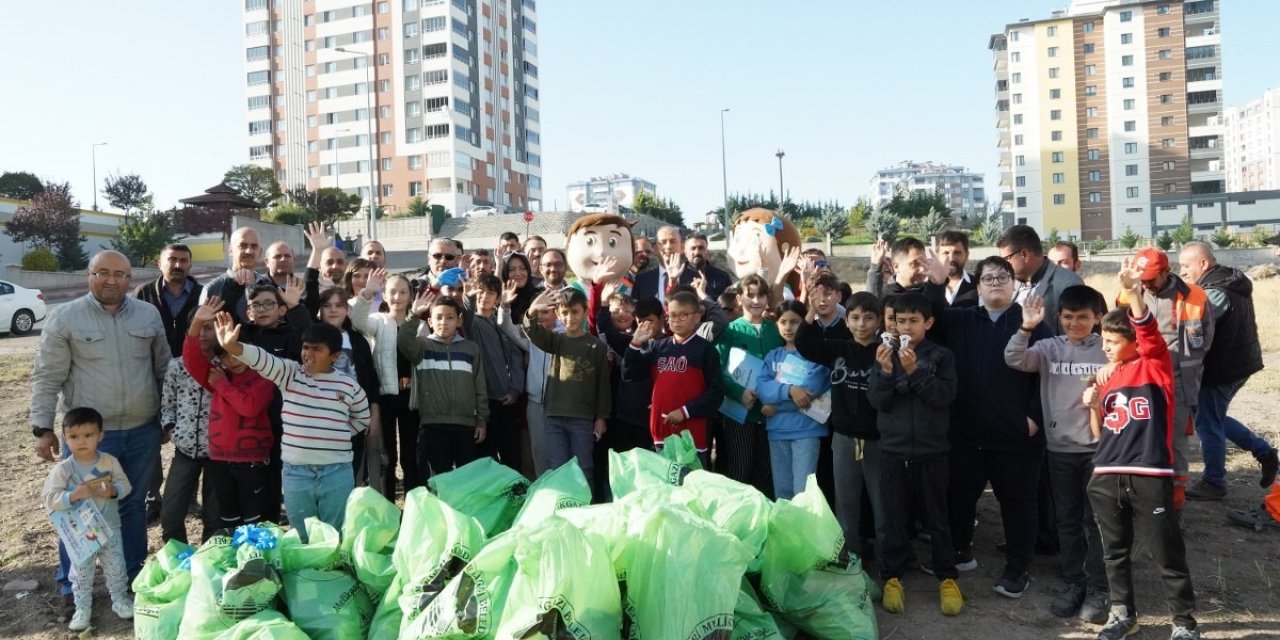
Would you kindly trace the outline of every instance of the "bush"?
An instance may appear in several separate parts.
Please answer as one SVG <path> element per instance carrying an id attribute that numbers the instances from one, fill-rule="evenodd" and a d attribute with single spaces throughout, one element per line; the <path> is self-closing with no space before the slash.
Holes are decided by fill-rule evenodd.
<path id="1" fill-rule="evenodd" d="M 1234 236 L 1230 234 L 1226 225 L 1223 225 L 1208 239 L 1220 249 L 1225 249 L 1231 247 L 1235 242 Z"/>
<path id="2" fill-rule="evenodd" d="M 1127 226 L 1125 232 L 1118 240 L 1123 247 L 1131 250 L 1135 248 L 1141 238 L 1133 231 L 1131 227 Z"/>
<path id="3" fill-rule="evenodd" d="M 1093 254 L 1099 253 L 1106 250 L 1108 247 L 1108 242 L 1100 236 L 1091 242 L 1090 248 Z"/>
<path id="4" fill-rule="evenodd" d="M 54 253 L 44 247 L 39 247 L 24 254 L 21 260 L 21 265 L 23 269 L 28 271 L 55 272 L 58 270 L 58 260 Z"/>
<path id="5" fill-rule="evenodd" d="M 1174 237 L 1166 228 L 1156 239 L 1156 243 L 1162 250 L 1166 251 L 1170 250 L 1174 243 Z"/>

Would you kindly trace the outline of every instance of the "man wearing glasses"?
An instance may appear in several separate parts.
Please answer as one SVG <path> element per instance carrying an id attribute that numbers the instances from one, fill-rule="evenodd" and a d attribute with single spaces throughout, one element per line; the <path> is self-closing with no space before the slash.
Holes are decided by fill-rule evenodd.
<path id="1" fill-rule="evenodd" d="M 1045 306 L 1045 322 L 1054 336 L 1062 332 L 1058 316 L 1058 299 L 1061 292 L 1068 287 L 1084 284 L 1079 275 L 1055 264 L 1046 258 L 1039 234 L 1029 225 L 1015 225 L 1006 230 L 996 242 L 1002 256 L 1013 268 L 1015 276 L 1014 301 L 1021 304 L 1033 293 L 1043 298 Z"/>
<path id="2" fill-rule="evenodd" d="M 462 253 L 455 242 L 451 238 L 437 237 L 432 240 L 429 249 L 427 259 L 427 272 L 415 279 L 415 289 L 424 286 L 435 286 L 440 275 L 449 269 L 457 267 Z"/>
<path id="3" fill-rule="evenodd" d="M 133 486 L 145 488 L 153 471 L 162 439 L 158 417 L 161 387 L 171 356 L 164 325 L 155 306 L 127 297 L 132 273 L 127 257 L 115 251 L 101 251 L 90 260 L 88 278 L 89 294 L 52 309 L 42 332 L 32 378 L 30 417 L 38 457 L 53 463 L 69 451 L 61 446 L 55 430 L 55 418 L 73 407 L 91 407 L 103 414 L 105 435 L 98 449 L 116 456 Z M 119 501 L 122 543 L 130 581 L 139 573 L 147 554 L 144 490 L 133 491 Z M 70 597 L 67 554 L 60 548 L 60 566 L 56 578 L 66 599 Z"/>

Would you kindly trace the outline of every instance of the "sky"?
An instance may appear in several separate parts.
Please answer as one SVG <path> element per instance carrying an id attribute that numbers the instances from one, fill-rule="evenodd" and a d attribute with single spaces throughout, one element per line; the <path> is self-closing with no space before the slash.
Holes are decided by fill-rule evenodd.
<path id="1" fill-rule="evenodd" d="M 903 0 L 871 2 L 864 0 L 651 0 L 641 3 L 612 0 L 541 0 L 537 14 L 544 209 L 567 206 L 566 185 L 593 176 L 623 172 L 646 179 L 682 207 L 690 224 L 722 202 L 720 110 L 724 108 L 728 192 L 765 193 L 779 185 L 777 150 L 784 150 L 783 182 L 792 199 L 854 201 L 865 194 L 873 171 L 903 160 L 946 162 L 986 173 L 992 195 L 998 179 L 990 35 L 1021 18 L 1041 19 L 1070 0 Z M 241 3 L 237 0 L 131 0 L 124 2 L 14 2 L 6 11 L 4 99 L 0 101 L 0 171 L 29 171 L 49 181 L 69 181 L 81 206 L 91 207 L 95 142 L 98 185 L 109 174 L 138 173 L 153 190 L 158 207 L 168 207 L 219 182 L 227 168 L 247 161 Z M 1280 84 L 1280 68 L 1273 66 L 1273 27 L 1280 22 L 1280 1 L 1221 0 L 1225 98 L 1228 105 L 1243 103 Z"/>

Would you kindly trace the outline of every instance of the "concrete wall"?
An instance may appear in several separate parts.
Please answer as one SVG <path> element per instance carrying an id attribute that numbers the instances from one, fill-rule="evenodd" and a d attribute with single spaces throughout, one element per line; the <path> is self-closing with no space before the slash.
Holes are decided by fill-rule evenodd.
<path id="1" fill-rule="evenodd" d="M 382 219 L 377 221 L 374 235 L 387 251 L 398 251 L 427 250 L 431 236 L 431 217 L 402 218 Z M 366 221 L 362 219 L 351 219 L 337 222 L 336 228 L 345 240 L 354 241 L 353 249 L 357 254 L 366 237 Z"/>
<path id="2" fill-rule="evenodd" d="M 19 265 L 5 265 L 4 279 L 24 287 L 42 289 L 88 288 L 86 272 L 40 272 L 23 270 Z M 150 281 L 160 276 L 159 269 L 141 268 L 132 268 L 133 277 L 130 282 L 131 287 L 141 283 Z"/>
<path id="3" fill-rule="evenodd" d="M 296 256 L 303 256 L 300 263 L 305 265 L 306 257 L 306 248 L 302 227 L 298 226 L 278 224 L 259 220 L 236 216 L 232 218 L 232 232 L 243 227 L 253 228 L 258 232 L 264 256 L 267 247 L 275 242 L 284 241 L 290 246 Z M 225 243 L 221 258 L 226 261 Z"/>

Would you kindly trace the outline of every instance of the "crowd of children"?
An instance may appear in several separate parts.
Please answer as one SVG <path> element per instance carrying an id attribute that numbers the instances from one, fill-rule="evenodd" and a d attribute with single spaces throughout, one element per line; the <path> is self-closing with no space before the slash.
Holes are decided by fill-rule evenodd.
<path id="1" fill-rule="evenodd" d="M 834 479 L 831 498 L 850 551 L 868 556 L 884 584 L 882 606 L 889 613 L 904 612 L 913 534 L 928 538 L 930 553 L 920 568 L 938 579 L 940 612 L 957 616 L 965 608 L 959 576 L 978 567 L 972 550 L 976 502 L 989 484 L 999 504 L 1005 539 L 1003 568 L 993 590 L 1015 600 L 1027 591 L 1037 524 L 1037 483 L 1046 464 L 1060 548 L 1062 584 L 1050 607 L 1054 615 L 1103 624 L 1099 639 L 1132 635 L 1137 625 L 1131 574 L 1135 543 L 1150 552 L 1160 568 L 1178 640 L 1197 637 L 1192 590 L 1174 500 L 1173 420 L 1177 403 L 1168 348 L 1142 295 L 1142 268 L 1127 261 L 1119 277 L 1129 307 L 1108 313 L 1101 293 L 1083 285 L 1066 287 L 1049 302 L 1034 291 L 1015 303 L 1019 280 L 1009 260 L 994 255 L 979 262 L 967 290 L 957 290 L 951 254 L 938 255 L 911 239 L 876 248 L 894 267 L 872 263 L 870 291 L 851 293 L 821 258 L 798 260 L 799 286 L 752 274 L 713 299 L 701 278 L 661 290 L 662 298 L 633 299 L 615 279 L 597 278 L 581 288 L 539 287 L 536 259 L 507 247 L 468 264 L 466 280 L 412 282 L 361 259 L 344 266 L 314 259 L 328 247 L 313 228 L 313 264 L 303 281 L 249 287 L 242 324 L 213 296 L 193 311 L 181 353 L 164 385 L 164 422 L 180 430 L 178 455 L 190 460 L 207 451 L 206 483 L 216 494 L 221 529 L 280 517 L 280 504 L 305 541 L 308 516 L 340 528 L 347 494 L 363 482 L 395 497 L 398 460 L 403 490 L 485 455 L 534 476 L 574 459 L 604 501 L 604 451 L 659 447 L 666 436 L 688 431 L 705 466 L 779 499 L 791 498 L 825 465 Z M 132 489 L 114 458 L 95 449 L 103 428 L 90 407 L 69 411 L 62 426 L 71 454 L 48 476 L 42 500 L 55 513 L 90 501 L 111 522 L 114 501 Z M 109 537 L 100 552 L 116 612 L 129 610 L 118 542 Z M 75 565 L 76 629 L 87 626 L 94 558 Z M 187 539 L 180 521 L 165 521 L 165 537 Z"/>

